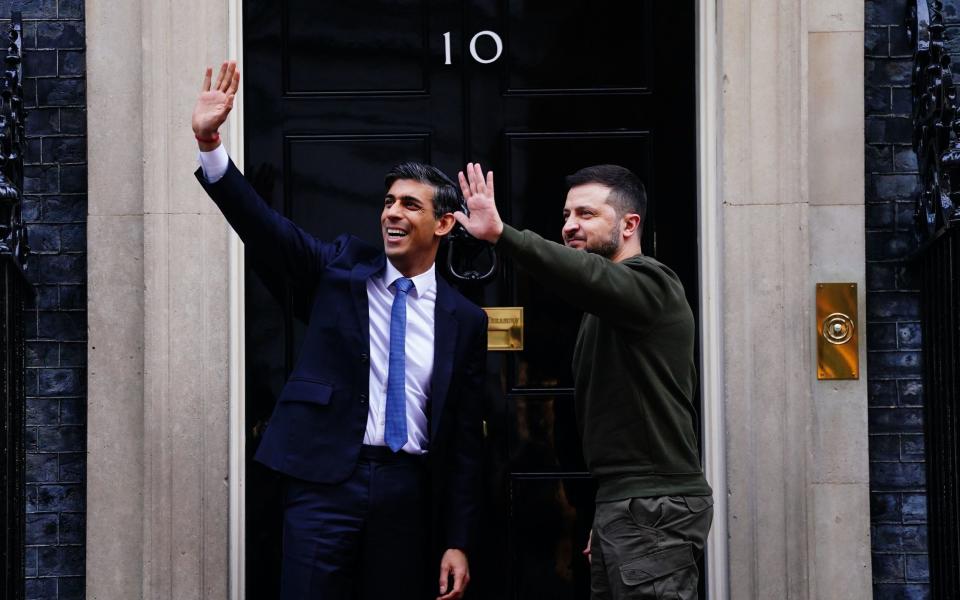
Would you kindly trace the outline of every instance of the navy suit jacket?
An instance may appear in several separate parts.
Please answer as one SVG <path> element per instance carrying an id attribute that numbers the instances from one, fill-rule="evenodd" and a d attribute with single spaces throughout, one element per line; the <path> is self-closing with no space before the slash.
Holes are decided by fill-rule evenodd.
<path id="1" fill-rule="evenodd" d="M 258 461 L 283 474 L 313 482 L 336 483 L 346 480 L 355 469 L 367 424 L 369 383 L 369 319 L 366 279 L 384 269 L 386 259 L 382 249 L 345 234 L 330 242 L 321 242 L 270 208 L 258 195 L 231 161 L 223 178 L 209 185 L 198 168 L 197 178 L 259 263 L 282 272 L 295 288 L 308 298 L 306 335 L 293 370 L 280 395 L 255 457 Z M 481 407 L 486 355 L 486 314 L 437 276 L 434 362 L 428 411 L 429 428 L 428 455 L 433 503 L 434 542 L 445 548 L 469 548 L 479 513 L 482 437 Z"/>

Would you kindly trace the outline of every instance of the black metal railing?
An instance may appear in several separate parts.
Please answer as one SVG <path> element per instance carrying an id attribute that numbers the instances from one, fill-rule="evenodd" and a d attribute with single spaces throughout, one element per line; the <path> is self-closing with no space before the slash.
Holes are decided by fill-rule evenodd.
<path id="1" fill-rule="evenodd" d="M 26 441 L 25 418 L 25 341 L 23 315 L 26 298 L 34 293 L 24 274 L 29 250 L 22 215 L 24 127 L 25 117 L 22 100 L 22 19 L 20 13 L 14 11 L 6 39 L 7 47 L 0 79 L 0 504 L 0 530 L 3 536 L 0 545 L 0 597 L 11 600 L 21 600 L 25 594 L 24 562 L 25 542 L 25 455 Z"/>
<path id="2" fill-rule="evenodd" d="M 922 273 L 922 325 L 925 396 L 925 440 L 927 472 L 928 534 L 932 598 L 960 599 L 960 485 L 960 464 L 957 457 L 960 444 L 960 423 L 957 403 L 960 380 L 960 336 L 958 332 L 960 309 L 960 228 L 954 227 L 945 229 L 920 257 Z"/>
<path id="3" fill-rule="evenodd" d="M 925 406 L 924 413 L 930 571 L 932 597 L 938 599 L 960 599 L 960 437 L 960 411 L 957 403 L 960 398 L 960 234 L 960 121 L 949 53 L 946 49 L 944 20 L 941 1 L 910 0 L 907 28 L 915 49 L 912 84 L 913 106 L 913 147 L 918 159 L 920 190 L 915 207 L 916 252 L 914 258 L 921 271 L 921 300 Z"/>
<path id="4" fill-rule="evenodd" d="M 951 58 L 945 48 L 942 2 L 934 0 L 929 6 L 927 0 L 913 0 L 910 6 L 908 31 L 915 46 L 912 86 L 913 106 L 913 148 L 917 155 L 921 188 L 915 209 L 917 239 L 921 246 L 932 241 L 937 234 L 959 218 L 958 203 L 960 196 L 960 122 L 957 118 L 957 98 L 951 70 Z"/>

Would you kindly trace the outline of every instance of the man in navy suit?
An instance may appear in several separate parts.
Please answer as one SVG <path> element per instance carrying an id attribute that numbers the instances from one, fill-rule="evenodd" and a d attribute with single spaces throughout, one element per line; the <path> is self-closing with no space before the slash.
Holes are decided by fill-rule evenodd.
<path id="1" fill-rule="evenodd" d="M 381 222 L 382 249 L 345 234 L 330 242 L 319 241 L 268 207 L 229 160 L 217 133 L 230 111 L 240 82 L 236 64 L 224 63 L 215 82 L 209 68 L 193 114 L 193 127 L 200 149 L 200 183 L 259 262 L 283 272 L 294 287 L 310 297 L 306 335 L 295 367 L 282 391 L 255 458 L 285 476 L 281 597 L 285 599 L 427 599 L 424 576 L 434 555 L 439 561 L 440 599 L 460 599 L 469 581 L 467 553 L 477 521 L 481 456 L 481 396 L 485 369 L 486 315 L 437 276 L 434 264 L 440 240 L 453 228 L 461 196 L 456 185 L 435 168 L 417 163 L 400 164 L 388 173 Z"/>

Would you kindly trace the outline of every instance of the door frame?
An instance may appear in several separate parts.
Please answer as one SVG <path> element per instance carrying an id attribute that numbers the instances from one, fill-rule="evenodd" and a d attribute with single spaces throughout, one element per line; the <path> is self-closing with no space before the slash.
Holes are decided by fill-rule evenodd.
<path id="1" fill-rule="evenodd" d="M 721 311 L 722 305 L 721 268 L 722 263 L 720 175 L 718 127 L 719 109 L 718 78 L 719 50 L 717 44 L 717 0 L 696 0 L 696 88 L 698 155 L 698 214 L 700 321 L 700 369 L 702 412 L 701 416 L 703 463 L 706 476 L 714 491 L 714 521 L 707 543 L 706 586 L 710 600 L 728 600 L 728 560 L 727 543 L 725 447 Z M 230 343 L 229 364 L 230 442 L 229 575 L 231 600 L 245 600 L 245 487 L 245 463 L 244 312 L 244 246 L 231 230 L 229 253 L 229 298 Z M 243 71 L 243 39 L 242 0 L 228 0 L 228 51 Z M 244 165 L 243 142 L 244 105 L 243 94 L 238 94 L 234 109 L 235 117 L 228 121 L 227 148 L 234 162 L 242 170 Z"/>
<path id="2" fill-rule="evenodd" d="M 703 466 L 706 477 L 713 489 L 714 505 L 714 519 L 706 547 L 706 589 L 709 600 L 727 600 L 729 593 L 728 576 L 726 450 L 724 404 L 721 271 L 723 259 L 721 240 L 721 214 L 722 204 L 720 179 L 719 126 L 720 98 L 718 85 L 719 51 L 717 37 L 719 0 L 696 0 L 696 85 L 698 156 L 698 239 L 699 243 L 700 347 L 701 418 Z"/>
<path id="3" fill-rule="evenodd" d="M 244 600 L 246 587 L 244 566 L 245 562 L 245 530 L 246 516 L 245 493 L 245 368 L 245 288 L 243 243 L 231 227 L 228 253 L 229 285 L 229 321 L 230 325 L 229 348 L 229 495 L 229 551 L 228 559 L 230 600 Z M 239 170 L 244 170 L 244 96 L 241 92 L 235 97 L 234 118 L 228 120 L 227 145 L 229 154 Z M 235 58 L 242 74 L 244 65 L 243 56 L 243 25 L 242 0 L 228 0 L 228 55 Z"/>

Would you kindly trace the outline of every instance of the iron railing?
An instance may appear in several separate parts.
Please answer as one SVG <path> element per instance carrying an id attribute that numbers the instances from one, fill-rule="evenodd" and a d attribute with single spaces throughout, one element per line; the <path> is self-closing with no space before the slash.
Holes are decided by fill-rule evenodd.
<path id="1" fill-rule="evenodd" d="M 26 441 L 25 418 L 25 340 L 23 320 L 25 301 L 32 288 L 23 274 L 29 249 L 22 217 L 21 203 L 23 186 L 24 112 L 22 100 L 22 19 L 20 13 L 14 11 L 6 38 L 7 48 L 0 77 L 0 519 L 2 540 L 0 544 L 0 597 L 11 600 L 21 600 L 25 593 L 24 563 L 25 541 L 25 455 Z"/>
<path id="2" fill-rule="evenodd" d="M 912 84 L 913 106 L 913 147 L 918 159 L 920 191 L 915 204 L 916 259 L 921 271 L 921 302 L 924 375 L 924 413 L 931 593 L 935 599 L 960 598 L 960 423 L 957 401 L 960 397 L 960 274 L 960 126 L 956 91 L 951 70 L 951 58 L 945 47 L 945 30 L 941 1 L 910 0 L 907 27 L 915 50 Z"/>

